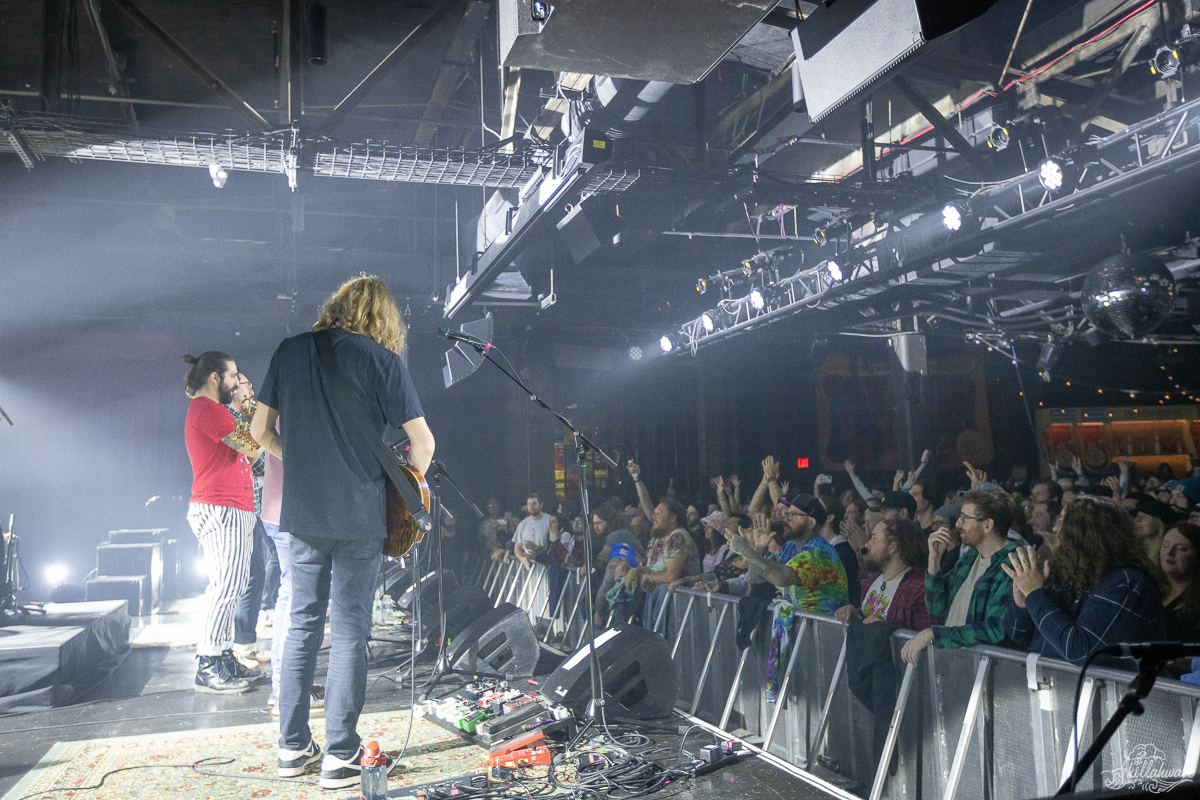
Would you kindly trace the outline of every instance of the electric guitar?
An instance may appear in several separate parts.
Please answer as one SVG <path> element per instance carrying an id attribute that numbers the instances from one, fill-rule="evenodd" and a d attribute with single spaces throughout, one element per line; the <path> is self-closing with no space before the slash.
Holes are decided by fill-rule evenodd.
<path id="1" fill-rule="evenodd" d="M 417 543 L 423 540 L 425 533 L 419 527 L 403 501 L 399 491 L 388 478 L 386 490 L 387 538 L 384 549 L 384 555 L 398 558 L 407 555 Z M 431 499 L 429 486 L 420 472 L 406 464 L 401 464 L 399 468 L 418 495 L 426 511 L 430 509 Z"/>

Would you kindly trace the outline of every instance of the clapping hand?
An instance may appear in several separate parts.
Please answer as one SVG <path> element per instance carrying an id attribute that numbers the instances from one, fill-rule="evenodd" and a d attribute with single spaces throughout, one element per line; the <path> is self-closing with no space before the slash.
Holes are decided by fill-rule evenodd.
<path id="1" fill-rule="evenodd" d="M 767 515 L 763 513 L 753 515 L 754 535 L 754 545 L 759 550 L 767 549 L 770 539 L 771 533 L 769 520 Z"/>
<path id="2" fill-rule="evenodd" d="M 1049 574 L 1050 563 L 1045 561 L 1039 569 L 1037 553 L 1033 547 L 1018 547 L 1008 555 L 1009 564 L 1001 563 L 1001 569 L 1013 580 L 1013 595 L 1015 604 L 1024 609 L 1029 594 L 1043 587 Z"/>

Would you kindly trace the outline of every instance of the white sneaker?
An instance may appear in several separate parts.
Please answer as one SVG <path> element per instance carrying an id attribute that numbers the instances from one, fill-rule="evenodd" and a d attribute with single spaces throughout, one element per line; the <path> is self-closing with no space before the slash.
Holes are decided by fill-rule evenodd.
<path id="1" fill-rule="evenodd" d="M 326 789 L 337 789 L 359 784 L 361 780 L 361 760 L 363 751 L 361 746 L 357 753 L 349 761 L 344 761 L 326 753 L 322 760 L 319 787 Z"/>
<path id="2" fill-rule="evenodd" d="M 302 775 L 308 767 L 322 759 L 322 751 L 315 741 L 310 741 L 309 746 L 303 751 L 293 751 L 280 748 L 278 752 L 278 776 L 283 777 L 296 777 Z"/>

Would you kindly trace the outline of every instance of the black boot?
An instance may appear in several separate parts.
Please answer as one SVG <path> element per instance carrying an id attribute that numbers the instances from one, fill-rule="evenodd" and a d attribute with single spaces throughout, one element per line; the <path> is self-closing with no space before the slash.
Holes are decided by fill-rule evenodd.
<path id="1" fill-rule="evenodd" d="M 200 656 L 198 669 L 195 679 L 195 692 L 222 694 L 239 694 L 248 691 L 250 682 L 231 673 L 227 667 L 223 656 Z"/>
<path id="2" fill-rule="evenodd" d="M 232 650 L 225 650 L 220 657 L 224 662 L 229 673 L 236 678 L 246 680 L 252 683 L 264 677 L 263 670 L 249 668 L 244 665 L 237 659 Z"/>

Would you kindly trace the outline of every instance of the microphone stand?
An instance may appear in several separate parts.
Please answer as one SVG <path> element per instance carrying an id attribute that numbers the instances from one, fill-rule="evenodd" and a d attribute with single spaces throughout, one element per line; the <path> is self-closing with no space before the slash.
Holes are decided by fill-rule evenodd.
<path id="1" fill-rule="evenodd" d="M 1079 782 L 1103 750 L 1108 741 L 1114 736 L 1124 719 L 1131 714 L 1135 716 L 1141 715 L 1145 711 L 1141 701 L 1149 695 L 1157 679 L 1159 673 L 1165 665 L 1160 659 L 1143 658 L 1139 663 L 1138 674 L 1129 686 L 1129 690 L 1120 701 L 1116 710 L 1100 732 L 1096 736 L 1088 750 L 1078 760 L 1071 775 L 1060 787 L 1055 796 L 1073 794 Z"/>
<path id="2" fill-rule="evenodd" d="M 443 524 L 441 503 L 440 481 L 444 477 L 447 481 L 480 518 L 484 518 L 484 514 L 466 495 L 454 480 L 443 463 L 435 459 L 431 463 L 430 471 L 433 478 L 431 511 L 434 515 L 436 543 L 434 548 L 438 567 L 438 598 L 440 631 L 438 656 L 432 673 L 420 698 L 421 702 L 426 702 L 436 687 L 446 675 L 454 674 L 471 677 L 485 677 L 502 680 L 506 680 L 511 676 L 475 671 L 456 670 L 449 662 L 447 647 L 447 612 L 444 600 Z"/>
<path id="3" fill-rule="evenodd" d="M 594 603 L 592 580 L 592 567 L 594 560 L 591 526 L 591 515 L 586 473 L 582 466 L 589 450 L 599 456 L 614 469 L 619 469 L 617 462 L 583 434 L 571 421 L 548 405 L 525 385 L 518 376 L 493 358 L 490 351 L 496 349 L 493 344 L 460 334 L 445 337 L 465 342 L 525 392 L 533 403 L 553 416 L 572 433 L 577 454 L 577 461 L 581 466 L 580 486 L 581 503 L 585 524 L 584 536 L 585 554 L 585 567 L 584 590 L 587 595 L 586 622 L 589 671 L 591 698 L 587 706 L 586 717 L 593 722 L 598 722 L 607 735 L 607 723 L 605 715 L 603 691 L 603 681 L 595 648 Z"/>

